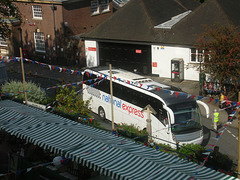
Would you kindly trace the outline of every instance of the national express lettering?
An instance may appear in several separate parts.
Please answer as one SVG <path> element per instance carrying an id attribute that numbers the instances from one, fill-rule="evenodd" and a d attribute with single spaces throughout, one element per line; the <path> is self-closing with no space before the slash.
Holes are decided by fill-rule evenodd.
<path id="1" fill-rule="evenodd" d="M 114 99 L 113 101 L 113 105 L 117 107 L 117 108 L 121 108 L 123 110 L 128 112 L 128 114 L 131 114 L 137 116 L 141 118 L 145 118 L 144 117 L 143 111 L 142 113 L 141 110 L 139 110 L 135 108 L 134 108 L 131 106 L 129 106 L 124 103 L 123 104 L 121 100 L 118 100 Z M 111 103 L 111 99 L 110 95 L 102 95 L 102 100 L 106 102 Z"/>
<path id="2" fill-rule="evenodd" d="M 143 112 L 141 112 L 141 111 L 134 108 L 130 106 L 128 106 L 123 103 L 122 108 L 123 110 L 128 111 L 129 114 L 132 114 L 138 116 L 142 118 L 144 118 Z"/>

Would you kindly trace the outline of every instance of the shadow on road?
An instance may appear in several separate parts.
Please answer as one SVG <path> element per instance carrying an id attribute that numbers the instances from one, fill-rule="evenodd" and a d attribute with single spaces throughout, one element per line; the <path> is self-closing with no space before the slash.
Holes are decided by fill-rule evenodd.
<path id="1" fill-rule="evenodd" d="M 207 145 L 210 139 L 211 135 L 210 129 L 209 129 L 205 126 L 203 126 L 203 141 L 201 145 L 204 147 Z"/>

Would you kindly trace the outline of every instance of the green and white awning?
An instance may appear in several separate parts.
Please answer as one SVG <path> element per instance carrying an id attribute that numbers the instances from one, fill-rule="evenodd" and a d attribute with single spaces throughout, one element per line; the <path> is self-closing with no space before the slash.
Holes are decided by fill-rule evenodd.
<path id="1" fill-rule="evenodd" d="M 111 133 L 81 124 L 51 113 L 8 100 L 4 100 L 0 102 L 0 128 L 11 134 L 50 151 L 54 153 L 63 155 L 67 158 L 71 157 L 73 161 L 77 162 L 114 179 L 146 179 L 150 180 L 165 179 L 187 179 L 209 179 L 213 180 L 230 179 L 238 179 L 188 161 L 179 158 L 175 156 L 164 153 L 148 147 L 146 147 L 134 142 L 111 134 Z"/>

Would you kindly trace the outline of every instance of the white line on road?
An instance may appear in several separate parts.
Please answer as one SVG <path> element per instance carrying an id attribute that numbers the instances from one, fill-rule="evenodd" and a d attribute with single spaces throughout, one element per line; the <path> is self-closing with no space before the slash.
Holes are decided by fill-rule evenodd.
<path id="1" fill-rule="evenodd" d="M 227 130 L 227 132 L 233 136 L 235 139 L 236 137 L 237 142 L 238 141 L 238 137 L 233 134 L 230 130 Z"/>

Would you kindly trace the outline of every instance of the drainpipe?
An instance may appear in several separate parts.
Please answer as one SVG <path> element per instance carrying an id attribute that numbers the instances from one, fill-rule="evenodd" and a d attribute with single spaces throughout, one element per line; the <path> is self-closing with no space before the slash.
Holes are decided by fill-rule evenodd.
<path id="1" fill-rule="evenodd" d="M 53 11 L 57 10 L 57 7 L 52 4 L 51 7 L 53 14 L 53 22 L 54 34 L 55 44 L 56 58 L 56 63 L 57 61 L 58 56 L 57 43 L 56 34 L 55 19 L 55 12 Z"/>

